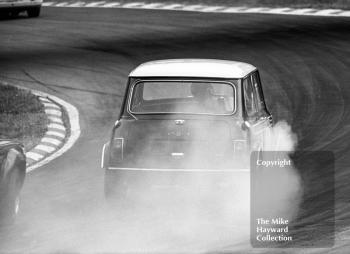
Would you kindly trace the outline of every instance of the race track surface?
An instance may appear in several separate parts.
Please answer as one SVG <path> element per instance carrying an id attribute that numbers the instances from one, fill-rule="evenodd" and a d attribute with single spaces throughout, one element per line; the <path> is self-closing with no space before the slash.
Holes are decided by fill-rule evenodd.
<path id="1" fill-rule="evenodd" d="M 37 19 L 0 19 L 0 78 L 13 83 L 44 91 L 58 96 L 75 105 L 80 110 L 82 133 L 81 138 L 68 153 L 28 175 L 22 194 L 22 207 L 16 225 L 0 230 L 0 252 L 53 253 L 99 251 L 136 251 L 129 246 L 138 246 L 136 250 L 174 250 L 171 244 L 183 244 L 183 250 L 192 245 L 190 233 L 185 240 L 179 235 L 169 239 L 170 245 L 164 239 L 163 225 L 158 225 L 152 215 L 145 220 L 129 214 L 120 216 L 114 224 L 109 224 L 109 215 L 100 216 L 105 205 L 103 195 L 103 171 L 99 168 L 101 147 L 108 138 L 113 124 L 118 114 L 128 73 L 137 65 L 148 60 L 172 58 L 213 58 L 244 61 L 259 67 L 268 106 L 277 121 L 286 120 L 298 136 L 298 150 L 332 150 L 336 155 L 335 186 L 336 246 L 331 249 L 320 249 L 314 252 L 345 253 L 350 247 L 346 241 L 350 235 L 346 231 L 350 223 L 350 169 L 350 18 L 236 14 L 209 14 L 185 12 L 117 9 L 44 8 L 41 17 Z M 306 194 L 304 198 L 308 202 L 302 216 L 310 220 L 320 220 L 325 219 L 312 204 L 318 200 L 328 200 L 333 186 L 319 186 L 318 191 Z M 215 242 L 206 251 L 237 250 L 236 242 Z M 308 184 L 318 184 L 325 176 L 314 171 L 305 174 Z M 157 233 L 150 236 L 139 233 L 140 227 L 152 227 Z M 194 249 L 203 250 L 201 246 L 194 245 Z M 295 252 L 299 250 L 289 249 L 285 252 Z M 329 236 L 319 235 L 319 240 Z M 83 218 L 94 218 L 87 221 Z"/>

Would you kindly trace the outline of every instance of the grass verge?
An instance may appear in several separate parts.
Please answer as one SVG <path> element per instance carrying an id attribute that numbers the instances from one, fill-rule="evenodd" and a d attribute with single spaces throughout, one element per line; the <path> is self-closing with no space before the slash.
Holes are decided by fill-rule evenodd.
<path id="1" fill-rule="evenodd" d="M 103 1 L 107 3 L 112 2 L 118 2 L 122 4 L 139 2 L 142 3 L 155 3 L 178 4 L 189 4 L 194 5 L 201 4 L 205 5 L 214 6 L 243 7 L 279 7 L 302 8 L 327 9 L 350 9 L 350 0 L 118 0 L 105 0 Z M 72 0 L 45 0 L 48 2 L 76 2 L 78 1 Z M 87 2 L 98 2 L 103 0 L 81 0 Z"/>
<path id="2" fill-rule="evenodd" d="M 44 110 L 44 107 L 37 97 L 28 91 L 0 82 L 0 139 L 12 139 L 21 142 L 25 147 L 27 151 L 39 143 L 47 130 L 47 126 L 48 120 Z"/>

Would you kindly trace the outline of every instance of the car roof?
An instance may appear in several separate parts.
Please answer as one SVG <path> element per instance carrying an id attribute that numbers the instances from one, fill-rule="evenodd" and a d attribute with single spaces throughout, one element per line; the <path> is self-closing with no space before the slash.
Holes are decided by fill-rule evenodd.
<path id="1" fill-rule="evenodd" d="M 129 77 L 191 77 L 220 78 L 242 78 L 257 69 L 252 65 L 247 63 L 241 62 L 224 60 L 206 59 L 170 59 L 168 60 L 164 60 L 152 61 L 141 64 L 130 73 Z"/>

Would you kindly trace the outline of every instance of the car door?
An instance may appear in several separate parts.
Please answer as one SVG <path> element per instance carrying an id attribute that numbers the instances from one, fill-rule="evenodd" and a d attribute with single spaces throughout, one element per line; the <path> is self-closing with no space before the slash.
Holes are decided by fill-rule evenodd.
<path id="1" fill-rule="evenodd" d="M 265 105 L 263 93 L 258 72 L 256 71 L 247 76 L 243 81 L 244 105 L 244 117 L 248 127 L 249 137 L 249 146 L 251 151 L 258 150 L 264 150 L 264 140 L 268 129 L 272 124 L 272 118 Z"/>

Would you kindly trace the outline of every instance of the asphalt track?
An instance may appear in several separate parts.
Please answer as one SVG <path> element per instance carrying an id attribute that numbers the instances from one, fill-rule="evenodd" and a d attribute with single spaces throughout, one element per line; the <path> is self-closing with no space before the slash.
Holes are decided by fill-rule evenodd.
<path id="1" fill-rule="evenodd" d="M 140 226 L 149 227 L 155 223 L 148 221 L 139 222 L 138 217 L 120 218 L 119 227 L 125 229 L 117 232 L 114 240 L 105 242 L 97 236 L 111 230 L 107 217 L 96 219 L 102 226 L 91 227 L 84 218 L 104 207 L 103 190 L 103 172 L 99 170 L 100 152 L 103 143 L 107 140 L 112 125 L 118 114 L 127 75 L 138 64 L 148 60 L 170 58 L 213 58 L 239 60 L 252 63 L 260 69 L 268 106 L 277 120 L 288 120 L 299 139 L 298 150 L 332 150 L 336 155 L 335 184 L 336 245 L 330 249 L 309 250 L 310 252 L 347 253 L 350 221 L 350 175 L 348 171 L 350 163 L 350 85 L 350 18 L 286 16 L 255 14 L 220 14 L 143 10 L 114 9 L 44 8 L 41 18 L 35 19 L 20 18 L 0 21 L 0 77 L 11 82 L 54 94 L 74 104 L 80 110 L 82 134 L 78 142 L 68 153 L 28 175 L 22 194 L 22 209 L 15 226 L 0 231 L 0 252 L 50 253 L 95 251 L 99 250 L 126 251 L 130 240 L 126 235 L 133 235 L 137 238 Z M 305 195 L 308 205 L 302 215 L 310 221 L 325 219 L 312 204 L 318 200 L 329 200 L 332 186 L 320 186 L 314 191 Z M 325 175 L 313 171 L 306 173 L 307 184 L 318 184 Z M 220 242 L 208 251 L 235 250 L 235 243 L 226 243 L 220 246 Z M 138 240 L 138 251 L 147 250 L 149 242 Z M 172 250 L 161 240 L 158 247 L 150 250 Z M 178 243 L 191 245 L 190 239 L 183 241 L 179 235 L 172 243 Z M 318 235 L 319 241 L 329 236 Z M 159 225 L 160 236 L 164 233 Z M 285 252 L 301 251 L 289 249 Z"/>

